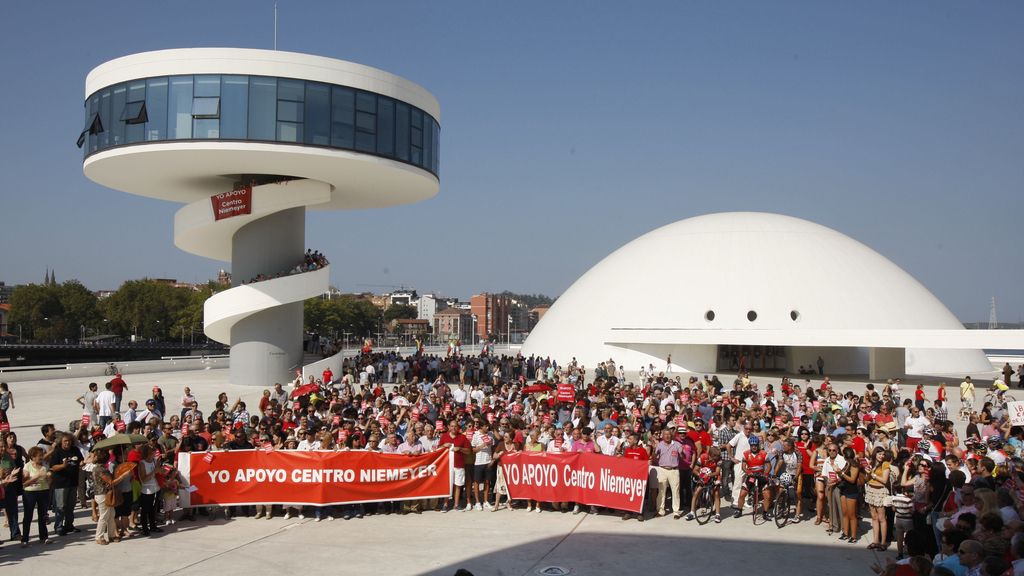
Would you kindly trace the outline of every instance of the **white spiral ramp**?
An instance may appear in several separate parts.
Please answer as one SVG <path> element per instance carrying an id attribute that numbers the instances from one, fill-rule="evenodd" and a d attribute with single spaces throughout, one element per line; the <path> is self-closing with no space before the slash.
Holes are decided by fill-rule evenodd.
<path id="1" fill-rule="evenodd" d="M 182 207 L 175 216 L 175 243 L 180 249 L 205 257 L 232 262 L 233 287 L 214 295 L 204 303 L 204 330 L 209 338 L 231 346 L 232 383 L 267 385 L 290 378 L 293 369 L 302 363 L 302 301 L 324 293 L 329 289 L 330 267 L 294 274 L 285 273 L 303 261 L 305 208 L 328 202 L 331 197 L 331 185 L 311 180 L 294 180 L 285 182 L 252 187 L 251 213 L 220 220 L 215 220 L 209 199 L 198 200 Z M 271 279 L 250 282 L 261 274 Z"/>

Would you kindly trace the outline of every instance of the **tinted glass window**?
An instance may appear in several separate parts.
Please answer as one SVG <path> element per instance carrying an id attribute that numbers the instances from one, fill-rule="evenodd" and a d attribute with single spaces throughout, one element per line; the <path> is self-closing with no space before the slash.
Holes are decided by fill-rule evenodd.
<path id="1" fill-rule="evenodd" d="M 303 125 L 299 123 L 287 122 L 279 122 L 277 124 L 277 140 L 285 142 L 301 142 L 303 138 Z"/>
<path id="2" fill-rule="evenodd" d="M 219 118 L 220 114 L 220 97 L 195 97 L 193 100 L 192 114 L 194 118 Z"/>
<path id="3" fill-rule="evenodd" d="M 357 93 L 357 100 L 356 104 L 359 111 L 375 113 L 376 111 L 376 95 L 361 91 Z"/>
<path id="4" fill-rule="evenodd" d="M 248 77 L 226 75 L 221 78 L 220 99 L 220 139 L 245 139 L 247 134 L 248 94 Z"/>
<path id="5" fill-rule="evenodd" d="M 107 128 L 113 120 L 113 114 L 111 110 L 111 99 L 112 89 L 108 88 L 102 92 L 100 96 L 98 112 L 102 124 Z M 96 144 L 98 148 L 102 149 L 110 146 L 110 137 L 111 131 L 106 129 L 99 134 Z"/>
<path id="6" fill-rule="evenodd" d="M 354 97 L 354 91 L 348 88 L 332 87 L 331 129 L 331 146 L 351 149 L 354 145 L 354 114 L 355 110 Z"/>
<path id="7" fill-rule="evenodd" d="M 192 139 L 192 127 L 193 121 L 192 114 L 193 84 L 191 76 L 178 76 L 170 78 L 170 82 L 168 102 L 168 138 L 173 139 Z"/>
<path id="8" fill-rule="evenodd" d="M 410 108 L 406 103 L 398 102 L 396 105 L 396 149 L 395 154 L 400 160 L 409 161 L 409 141 L 410 119 Z"/>
<path id="9" fill-rule="evenodd" d="M 394 156 L 394 142 L 395 138 L 394 131 L 395 124 L 394 115 L 395 102 L 391 98 L 380 97 L 378 101 L 377 128 L 377 152 L 383 155 L 390 156 Z"/>
<path id="10" fill-rule="evenodd" d="M 149 79 L 147 83 L 146 96 L 146 105 L 148 120 L 146 127 L 146 141 L 155 141 L 167 138 L 167 115 L 168 81 L 167 77 Z"/>
<path id="11" fill-rule="evenodd" d="M 330 87 L 325 84 L 306 82 L 306 88 L 304 121 L 305 143 L 325 146 L 330 144 Z"/>
<path id="12" fill-rule="evenodd" d="M 110 145 L 115 146 L 125 144 L 125 123 L 119 119 L 127 100 L 127 87 L 124 83 L 114 87 L 112 93 L 112 112 L 109 116 L 109 122 L 104 120 L 104 124 L 110 133 Z"/>
<path id="13" fill-rule="evenodd" d="M 439 165 L 439 127 L 431 117 L 413 106 L 375 93 L 316 82 L 270 77 L 207 74 L 161 77 L 130 81 L 105 88 L 90 96 L 85 103 L 86 111 L 95 110 L 97 131 L 84 130 L 80 144 L 88 154 L 111 147 L 137 142 L 173 139 L 208 139 L 277 141 L 355 150 L 412 163 L 436 173 Z"/>
<path id="14" fill-rule="evenodd" d="M 221 79 L 219 75 L 196 75 L 195 80 L 194 97 L 214 97 L 220 95 L 220 89 Z"/>
<path id="15" fill-rule="evenodd" d="M 277 78 L 257 77 L 249 77 L 249 106 L 248 138 L 255 140 L 265 140 L 270 141 L 276 139 Z"/>
<path id="16" fill-rule="evenodd" d="M 278 83 L 278 99 L 283 100 L 300 101 L 304 101 L 304 82 L 299 80 L 280 79 Z"/>

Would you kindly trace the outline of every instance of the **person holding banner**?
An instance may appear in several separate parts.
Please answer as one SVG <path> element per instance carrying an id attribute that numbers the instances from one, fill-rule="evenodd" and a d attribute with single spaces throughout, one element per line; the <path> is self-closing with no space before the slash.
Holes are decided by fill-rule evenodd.
<path id="1" fill-rule="evenodd" d="M 470 443 L 461 430 L 458 418 L 452 417 L 448 422 L 448 429 L 441 437 L 439 441 L 439 448 L 448 448 L 453 451 L 453 468 L 452 473 L 454 488 L 453 496 L 446 501 L 441 512 L 447 512 L 453 508 L 462 510 L 459 505 L 462 490 L 466 483 L 465 464 L 465 456 L 471 453 Z M 466 511 L 473 509 L 467 501 Z"/>
<path id="2" fill-rule="evenodd" d="M 680 498 L 679 469 L 683 447 L 679 442 L 674 439 L 672 430 L 666 428 L 661 431 L 661 439 L 654 449 L 651 456 L 652 465 L 656 467 L 658 485 L 656 498 L 657 514 L 660 518 L 666 514 L 665 498 L 667 489 L 671 490 L 672 501 L 675 512 L 674 516 L 677 520 L 682 515 L 680 511 L 682 507 Z"/>
<path id="3" fill-rule="evenodd" d="M 650 455 L 644 446 L 640 444 L 638 432 L 631 432 L 627 437 L 626 443 L 622 445 L 621 453 L 623 458 L 645 462 L 650 462 Z M 644 521 L 643 505 L 640 513 L 636 514 L 626 512 L 622 518 L 625 521 L 634 517 L 640 522 Z M 644 498 L 645 505 L 649 500 L 645 493 Z"/>

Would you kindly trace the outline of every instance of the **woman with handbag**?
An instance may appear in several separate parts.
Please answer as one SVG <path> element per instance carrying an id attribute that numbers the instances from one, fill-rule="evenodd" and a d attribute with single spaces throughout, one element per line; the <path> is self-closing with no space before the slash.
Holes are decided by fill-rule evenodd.
<path id="1" fill-rule="evenodd" d="M 122 496 L 118 488 L 118 484 L 132 474 L 132 470 L 126 470 L 115 479 L 106 467 L 111 455 L 107 449 L 99 449 L 94 452 L 95 463 L 91 464 L 92 468 L 92 476 L 95 494 L 94 499 L 98 508 L 98 519 L 95 539 L 97 544 L 103 545 L 120 541 L 115 522 L 114 513 L 116 506 L 120 505 Z"/>
<path id="2" fill-rule="evenodd" d="M 870 464 L 870 473 L 865 484 L 865 501 L 870 508 L 873 537 L 872 543 L 868 545 L 868 549 L 883 551 L 887 549 L 888 545 L 886 539 L 888 528 L 886 513 L 887 506 L 891 505 L 891 489 L 893 468 L 891 464 L 891 453 L 878 445 L 872 452 Z"/>

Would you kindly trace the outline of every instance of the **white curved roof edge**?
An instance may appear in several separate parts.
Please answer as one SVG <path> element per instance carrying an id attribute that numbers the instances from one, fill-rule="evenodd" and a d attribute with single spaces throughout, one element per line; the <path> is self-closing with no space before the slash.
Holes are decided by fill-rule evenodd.
<path id="1" fill-rule="evenodd" d="M 177 202 L 194 202 L 231 189 L 231 181 L 217 176 L 224 174 L 281 174 L 329 183 L 333 188 L 331 202 L 314 206 L 315 210 L 375 208 L 419 202 L 437 194 L 440 185 L 439 178 L 425 169 L 388 158 L 345 150 L 281 143 L 203 140 L 199 141 L 167 141 L 123 146 L 94 153 L 84 160 L 83 170 L 88 178 L 106 187 L 142 196 Z"/>
<path id="2" fill-rule="evenodd" d="M 174 230 L 174 242 L 179 249 L 197 255 L 218 260 L 232 261 L 232 239 L 235 232 L 245 225 L 258 219 L 283 210 L 329 202 L 331 198 L 331 186 L 327 183 L 310 180 L 296 180 L 252 187 L 251 213 L 218 220 L 214 216 L 211 200 L 207 198 L 185 205 L 175 213 Z"/>
<path id="3" fill-rule="evenodd" d="M 765 329 L 731 330 L 725 329 L 611 328 L 604 335 L 604 343 L 610 345 L 633 344 L 706 345 L 752 345 L 828 347 L 943 349 L 1024 349 L 1024 330 L 911 329 Z"/>
<path id="4" fill-rule="evenodd" d="M 229 74 L 271 76 L 315 81 L 358 88 L 389 96 L 418 107 L 429 114 L 440 123 L 440 105 L 434 96 L 420 85 L 385 71 L 357 63 L 320 56 L 283 51 L 237 48 L 180 48 L 146 52 L 129 55 L 105 62 L 88 73 L 85 85 L 85 98 L 101 88 L 126 81 L 159 76 L 198 74 Z"/>
<path id="5" fill-rule="evenodd" d="M 204 332 L 209 338 L 230 346 L 231 328 L 239 321 L 261 311 L 288 303 L 299 302 L 324 293 L 329 289 L 330 265 L 317 270 L 239 286 L 215 294 L 204 303 Z"/>

